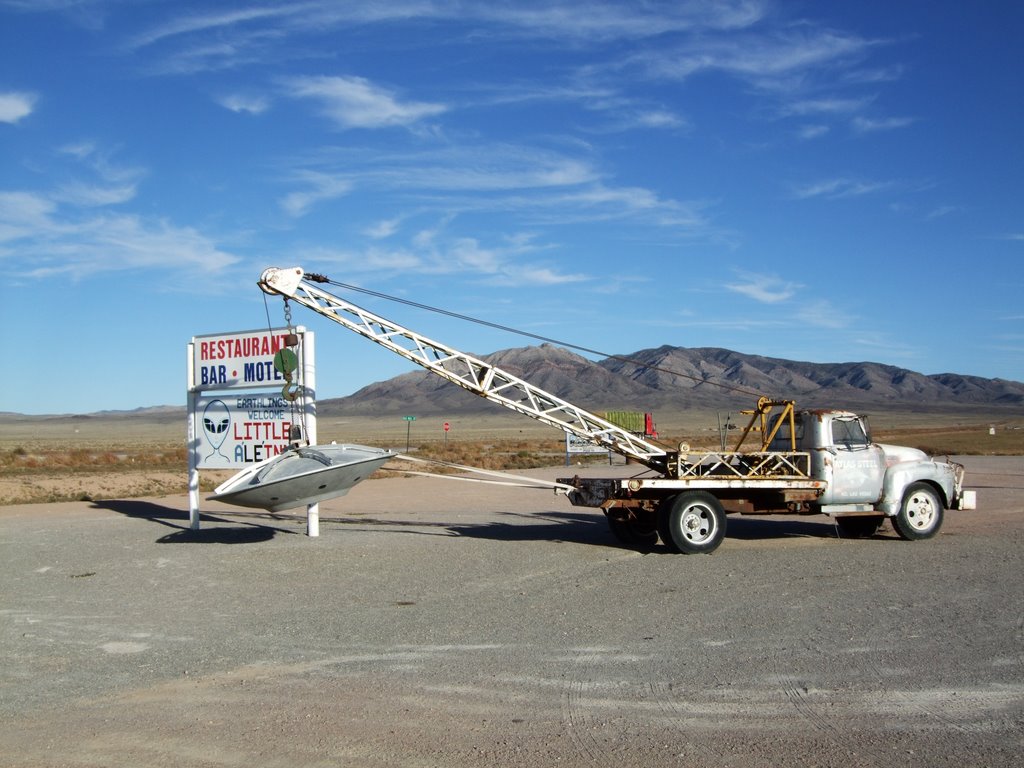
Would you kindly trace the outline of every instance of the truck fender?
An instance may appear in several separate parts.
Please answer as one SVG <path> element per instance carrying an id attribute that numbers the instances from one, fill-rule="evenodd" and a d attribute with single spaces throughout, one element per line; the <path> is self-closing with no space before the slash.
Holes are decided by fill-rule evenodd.
<path id="1" fill-rule="evenodd" d="M 949 508 L 952 488 L 948 483 L 944 483 L 939 468 L 934 462 L 916 463 L 908 466 L 897 464 L 887 470 L 884 478 L 881 498 L 876 508 L 888 517 L 894 517 L 900 510 L 904 495 L 908 486 L 916 482 L 924 482 L 934 487 L 944 507 Z"/>

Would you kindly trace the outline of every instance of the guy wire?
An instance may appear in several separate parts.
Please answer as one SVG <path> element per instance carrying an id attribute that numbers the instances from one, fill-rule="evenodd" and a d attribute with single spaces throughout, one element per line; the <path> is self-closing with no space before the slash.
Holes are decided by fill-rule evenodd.
<path id="1" fill-rule="evenodd" d="M 344 289 L 424 310 L 461 320 L 529 338 L 596 355 L 609 359 L 676 376 L 730 391 L 760 398 L 764 393 L 737 386 L 702 378 L 671 369 L 647 363 L 633 358 L 612 354 L 485 320 L 447 310 L 407 299 L 393 296 L 369 289 L 343 283 L 318 275 L 307 274 L 306 277 Z"/>

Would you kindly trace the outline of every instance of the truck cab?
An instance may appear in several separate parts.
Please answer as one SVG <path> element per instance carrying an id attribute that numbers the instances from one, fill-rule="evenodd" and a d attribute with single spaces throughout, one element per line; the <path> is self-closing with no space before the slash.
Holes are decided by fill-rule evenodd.
<path id="1" fill-rule="evenodd" d="M 934 460 L 918 449 L 876 443 L 872 441 L 867 419 L 854 413 L 836 410 L 817 410 L 794 413 L 792 436 L 788 422 L 781 422 L 769 448 L 780 451 L 796 449 L 810 454 L 810 475 L 825 483 L 825 488 L 813 505 L 818 512 L 834 516 L 841 529 L 855 535 L 872 535 L 885 517 L 891 518 L 898 533 L 906 539 L 930 538 L 939 530 L 944 509 L 974 509 L 974 492 L 962 490 L 964 468 L 955 462 Z"/>

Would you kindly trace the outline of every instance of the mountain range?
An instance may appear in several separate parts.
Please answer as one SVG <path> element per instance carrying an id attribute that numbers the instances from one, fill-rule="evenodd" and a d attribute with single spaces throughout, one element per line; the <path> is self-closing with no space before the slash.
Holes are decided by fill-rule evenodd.
<path id="1" fill-rule="evenodd" d="M 738 410 L 752 407 L 759 396 L 796 401 L 799 408 L 844 408 L 920 412 L 969 411 L 997 409 L 1011 415 L 1024 414 L 1024 383 L 949 373 L 926 375 L 903 368 L 871 362 L 841 363 L 813 363 L 751 355 L 719 348 L 690 348 L 666 346 L 606 358 L 595 362 L 562 347 L 546 344 L 508 349 L 477 357 L 584 409 L 598 413 L 611 410 L 665 411 L 708 410 Z M 413 413 L 446 416 L 492 412 L 498 407 L 428 372 L 418 369 L 387 380 L 373 383 L 344 398 L 320 398 L 316 408 L 321 416 L 375 416 Z M 55 414 L 73 418 L 143 418 L 149 421 L 175 423 L 183 418 L 185 406 L 167 405 L 124 411 L 105 411 L 89 414 Z M 0 413 L 0 421 L 14 422 L 42 418 L 13 413 Z"/>
<path id="2" fill-rule="evenodd" d="M 480 359 L 590 411 L 752 407 L 758 396 L 796 400 L 801 408 L 847 407 L 900 408 L 911 410 L 941 410 L 976 406 L 1016 408 L 1024 407 L 1024 383 L 948 373 L 928 375 L 893 366 L 869 362 L 845 363 L 811 363 L 744 354 L 720 348 L 660 347 L 594 361 L 561 347 L 544 344 L 498 351 Z M 320 413 L 381 414 L 412 412 L 425 414 L 466 413 L 491 409 L 495 406 L 426 371 L 415 371 L 366 386 L 347 397 L 319 401 Z"/>

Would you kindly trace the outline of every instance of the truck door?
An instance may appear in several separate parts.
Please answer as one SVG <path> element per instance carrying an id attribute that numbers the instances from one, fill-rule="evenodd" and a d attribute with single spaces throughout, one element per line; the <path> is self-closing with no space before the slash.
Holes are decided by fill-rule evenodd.
<path id="1" fill-rule="evenodd" d="M 821 500 L 822 504 L 876 503 L 881 497 L 885 468 L 884 455 L 881 448 L 871 442 L 865 423 L 859 416 L 836 416 L 831 419 L 831 441 L 826 450 L 824 457 L 826 467 L 830 466 L 831 472 L 826 469 L 827 489 Z"/>

